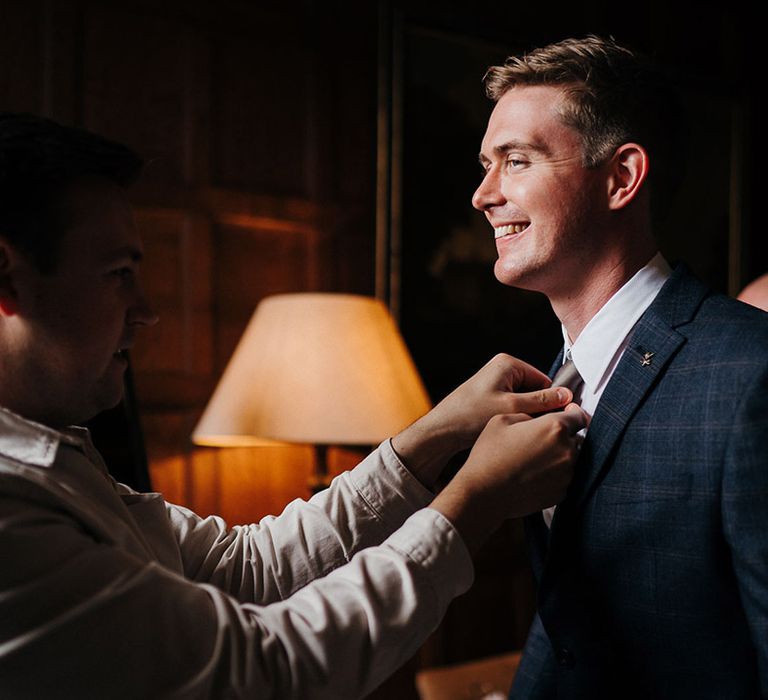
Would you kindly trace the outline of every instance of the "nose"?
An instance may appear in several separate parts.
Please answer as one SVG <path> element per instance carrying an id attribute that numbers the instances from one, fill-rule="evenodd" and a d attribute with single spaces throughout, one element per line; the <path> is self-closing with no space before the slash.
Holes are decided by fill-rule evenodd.
<path id="1" fill-rule="evenodd" d="M 150 327 L 154 325 L 158 322 L 159 318 L 145 296 L 142 293 L 138 298 L 136 303 L 129 308 L 127 316 L 127 324 L 133 326 L 145 326 Z"/>
<path id="2" fill-rule="evenodd" d="M 487 211 L 493 207 L 498 206 L 504 203 L 504 197 L 500 186 L 500 182 L 497 169 L 492 167 L 485 175 L 479 186 L 472 197 L 472 205 L 477 209 L 481 211 Z"/>

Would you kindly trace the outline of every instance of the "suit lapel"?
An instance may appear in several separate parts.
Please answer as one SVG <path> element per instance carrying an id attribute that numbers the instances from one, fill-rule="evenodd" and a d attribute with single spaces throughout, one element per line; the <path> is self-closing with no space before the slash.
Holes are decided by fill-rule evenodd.
<path id="1" fill-rule="evenodd" d="M 685 340 L 682 336 L 663 324 L 655 316 L 640 320 L 635 332 L 601 398 L 589 428 L 570 495 L 574 508 L 579 509 L 591 493 L 613 450 L 633 414 L 654 385 Z"/>
<path id="2" fill-rule="evenodd" d="M 639 321 L 623 355 L 601 398 L 590 425 L 567 500 L 556 509 L 552 525 L 553 539 L 564 521 L 570 520 L 570 515 L 581 509 L 610 465 L 610 457 L 631 418 L 652 387 L 657 383 L 673 358 L 685 341 L 685 335 L 675 330 L 690 321 L 707 292 L 706 288 L 680 265 Z"/>

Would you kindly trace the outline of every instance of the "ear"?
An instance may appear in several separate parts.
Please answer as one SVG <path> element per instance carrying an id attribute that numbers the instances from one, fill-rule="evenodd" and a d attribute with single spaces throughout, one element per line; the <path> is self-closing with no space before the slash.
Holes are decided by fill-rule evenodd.
<path id="1" fill-rule="evenodd" d="M 625 143 L 617 149 L 608 164 L 609 170 L 607 183 L 608 187 L 608 201 L 610 209 L 617 210 L 625 207 L 637 197 L 648 176 L 650 163 L 646 150 L 640 145 L 633 143 Z"/>
<path id="2" fill-rule="evenodd" d="M 15 315 L 18 311 L 18 294 L 14 283 L 12 274 L 14 267 L 15 252 L 11 245 L 0 235 L 0 317 L 7 317 Z"/>

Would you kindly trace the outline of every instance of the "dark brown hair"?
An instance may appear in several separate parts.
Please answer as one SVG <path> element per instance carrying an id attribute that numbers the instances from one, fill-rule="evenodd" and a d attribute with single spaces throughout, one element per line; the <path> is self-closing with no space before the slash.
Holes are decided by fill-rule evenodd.
<path id="1" fill-rule="evenodd" d="M 102 178 L 121 186 L 128 186 L 139 176 L 143 163 L 141 158 L 129 148 L 87 131 L 61 125 L 51 120 L 27 114 L 0 113 L 0 235 L 14 245 L 45 273 L 54 272 L 59 241 L 66 229 L 66 218 L 62 205 L 62 196 L 70 185 L 90 178 Z"/>

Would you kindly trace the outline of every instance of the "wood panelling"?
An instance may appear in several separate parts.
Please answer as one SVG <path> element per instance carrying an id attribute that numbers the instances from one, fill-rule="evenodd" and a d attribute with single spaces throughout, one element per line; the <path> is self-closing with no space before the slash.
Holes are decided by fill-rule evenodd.
<path id="1" fill-rule="evenodd" d="M 28 2 L 24 0 L 13 0 L 0 3 L 0 94 L 0 111 L 8 110 L 37 113 L 43 109 L 43 92 L 45 56 L 44 43 L 44 15 L 41 2 Z"/>
<path id="2" fill-rule="evenodd" d="M 266 295 L 296 291 L 306 291 L 314 288 L 314 259 L 317 236 L 295 231 L 280 231 L 229 226 L 221 226 L 216 229 L 218 241 L 214 269 L 216 317 L 218 322 L 216 356 L 222 365 L 231 355 L 258 301 Z"/>
<path id="3" fill-rule="evenodd" d="M 219 185 L 300 197 L 309 195 L 308 176 L 309 92 L 309 82 L 312 57 L 305 43 L 292 36 L 293 24 L 286 24 L 281 30 L 279 44 L 260 38 L 232 36 L 214 38 L 212 55 L 212 160 L 211 167 L 212 183 Z"/>
<path id="4" fill-rule="evenodd" d="M 172 372 L 206 376 L 212 372 L 212 339 L 210 259 L 211 247 L 208 222 L 196 220 L 194 216 L 181 212 L 165 212 L 138 210 L 137 224 L 144 240 L 145 260 L 144 284 L 148 297 L 160 318 L 156 325 L 144 330 L 134 353 L 136 374 Z"/>
<path id="5" fill-rule="evenodd" d="M 187 98 L 195 81 L 193 54 L 193 29 L 182 23 L 133 11 L 116 3 L 89 5 L 84 15 L 84 32 L 82 62 L 82 106 L 85 126 L 93 130 L 131 145 L 142 153 L 152 163 L 145 173 L 147 185 L 158 182 L 183 183 L 193 174 L 185 166 L 191 156 L 187 151 L 197 146 L 187 140 L 191 113 L 199 107 Z"/>

